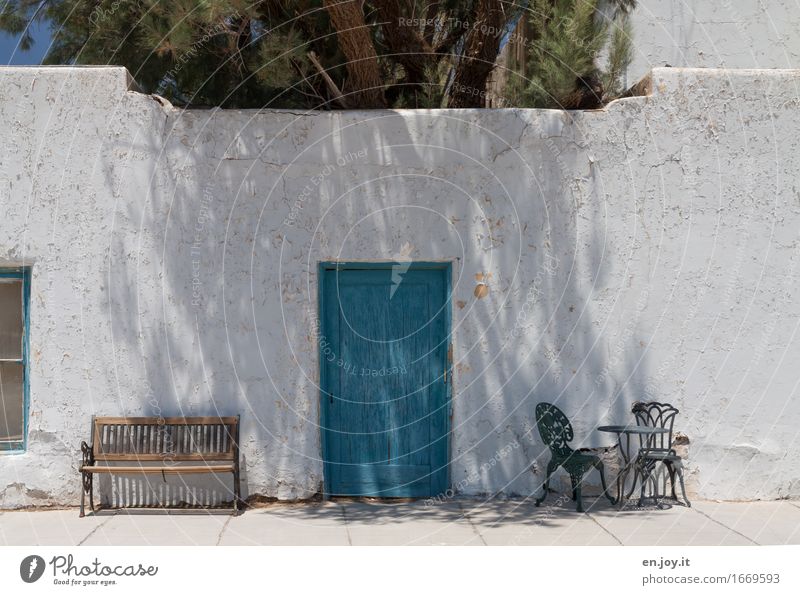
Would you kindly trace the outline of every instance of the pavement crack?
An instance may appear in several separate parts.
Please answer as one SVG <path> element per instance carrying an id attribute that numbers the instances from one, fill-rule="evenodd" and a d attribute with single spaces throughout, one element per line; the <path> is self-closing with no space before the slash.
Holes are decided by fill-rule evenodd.
<path id="1" fill-rule="evenodd" d="M 216 546 L 220 546 L 223 535 L 234 515 L 230 515 L 225 522 L 222 527 L 219 534 L 215 544 Z"/>
<path id="2" fill-rule="evenodd" d="M 345 506 L 340 504 L 341 511 L 348 542 L 348 545 L 352 546 L 353 545 L 350 532 L 349 530 L 347 516 Z"/>
<path id="3" fill-rule="evenodd" d="M 755 545 L 761 545 L 760 543 L 727 525 L 700 510 L 699 511 L 696 507 L 692 507 L 691 510 L 705 517 L 715 523 L 742 537 Z"/>
<path id="4" fill-rule="evenodd" d="M 592 514 L 587 512 L 586 515 L 591 520 L 606 533 L 614 539 L 619 545 L 624 546 L 625 544 L 614 534 L 608 529 L 599 522 Z"/>
<path id="5" fill-rule="evenodd" d="M 112 513 L 114 514 L 109 515 L 107 519 L 98 524 L 81 540 L 75 545 L 81 546 L 93 535 L 101 528 L 105 526 L 117 513 Z"/>
<path id="6" fill-rule="evenodd" d="M 467 520 L 473 531 L 480 539 L 483 545 L 487 546 L 488 545 L 483 536 L 480 532 L 476 524 L 472 520 L 463 506 L 461 502 L 458 502 L 458 505 L 463 517 Z"/>

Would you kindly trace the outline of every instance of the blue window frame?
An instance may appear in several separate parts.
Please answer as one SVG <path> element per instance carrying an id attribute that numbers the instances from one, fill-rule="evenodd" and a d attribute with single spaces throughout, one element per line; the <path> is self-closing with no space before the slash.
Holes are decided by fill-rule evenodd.
<path id="1" fill-rule="evenodd" d="M 0 452 L 24 452 L 27 445 L 29 387 L 29 367 L 28 363 L 30 280 L 30 268 L 0 268 Z"/>

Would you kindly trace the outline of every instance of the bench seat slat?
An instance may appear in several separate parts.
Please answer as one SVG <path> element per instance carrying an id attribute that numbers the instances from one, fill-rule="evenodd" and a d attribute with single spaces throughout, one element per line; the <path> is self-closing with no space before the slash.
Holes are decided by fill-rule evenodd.
<path id="1" fill-rule="evenodd" d="M 158 473 L 173 474 L 196 473 L 223 472 L 231 472 L 235 469 L 233 464 L 218 464 L 214 465 L 195 465 L 162 467 L 158 466 L 154 467 L 138 466 L 82 466 L 80 471 L 94 473 Z"/>

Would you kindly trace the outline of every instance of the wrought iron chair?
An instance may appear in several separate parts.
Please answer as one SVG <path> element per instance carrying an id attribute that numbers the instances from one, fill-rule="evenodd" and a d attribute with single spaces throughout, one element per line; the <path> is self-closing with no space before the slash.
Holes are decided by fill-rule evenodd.
<path id="1" fill-rule="evenodd" d="M 604 473 L 604 465 L 598 456 L 587 451 L 592 449 L 576 450 L 572 449 L 568 444 L 574 437 L 573 429 L 566 415 L 554 405 L 547 403 L 539 403 L 536 407 L 536 417 L 538 429 L 543 441 L 548 447 L 551 454 L 551 458 L 547 465 L 545 478 L 542 488 L 542 495 L 534 501 L 537 507 L 545 500 L 549 490 L 549 481 L 552 474 L 561 466 L 570 475 L 572 491 L 572 499 L 577 502 L 577 512 L 583 512 L 581 489 L 581 483 L 586 472 L 596 468 L 599 472 L 604 495 L 608 498 L 613 506 L 615 499 L 608 494 Z"/>
<path id="2" fill-rule="evenodd" d="M 641 476 L 641 490 L 639 502 L 641 506 L 644 499 L 646 485 L 649 480 L 654 488 L 654 496 L 658 499 L 658 479 L 655 474 L 658 463 L 662 463 L 666 468 L 670 479 L 672 498 L 677 501 L 675 477 L 677 475 L 680 482 L 683 499 L 687 507 L 691 506 L 686 494 L 684 479 L 682 460 L 673 447 L 673 425 L 679 410 L 670 404 L 655 402 L 635 402 L 632 407 L 632 412 L 636 419 L 638 425 L 665 429 L 669 431 L 661 434 L 654 434 L 645 439 L 640 438 L 640 449 L 637 462 L 637 469 Z"/>

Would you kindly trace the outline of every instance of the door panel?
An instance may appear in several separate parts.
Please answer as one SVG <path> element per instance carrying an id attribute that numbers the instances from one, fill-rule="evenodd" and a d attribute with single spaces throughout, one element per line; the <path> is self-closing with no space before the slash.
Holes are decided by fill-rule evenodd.
<path id="1" fill-rule="evenodd" d="M 400 497 L 422 497 L 436 494 L 447 488 L 447 427 L 449 408 L 444 373 L 446 364 L 449 303 L 447 293 L 449 268 L 418 268 L 412 265 L 406 270 L 392 270 L 390 263 L 384 268 L 357 269 L 349 268 L 325 269 L 322 273 L 323 334 L 321 343 L 324 449 L 327 492 L 333 495 Z"/>

